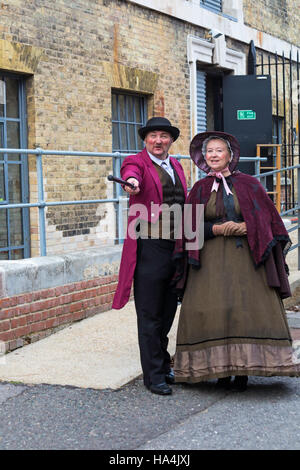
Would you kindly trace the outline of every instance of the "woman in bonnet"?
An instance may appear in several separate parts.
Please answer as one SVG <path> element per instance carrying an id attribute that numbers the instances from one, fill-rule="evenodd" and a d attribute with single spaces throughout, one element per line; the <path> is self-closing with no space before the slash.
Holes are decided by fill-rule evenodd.
<path id="1" fill-rule="evenodd" d="M 200 133 L 194 137 L 190 146 L 190 155 L 196 165 L 208 175 L 193 186 L 187 202 L 193 206 L 204 204 L 204 247 L 200 250 L 187 250 L 185 239 L 177 240 L 175 257 L 179 262 L 177 287 L 184 290 L 178 329 L 176 351 L 174 359 L 175 381 L 192 383 L 217 379 L 217 386 L 242 391 L 247 388 L 248 376 L 300 376 L 300 365 L 293 353 L 291 337 L 282 300 L 291 295 L 287 274 L 285 255 L 291 244 L 287 231 L 273 203 L 258 180 L 237 170 L 240 151 L 238 141 L 232 135 L 216 131 Z"/>

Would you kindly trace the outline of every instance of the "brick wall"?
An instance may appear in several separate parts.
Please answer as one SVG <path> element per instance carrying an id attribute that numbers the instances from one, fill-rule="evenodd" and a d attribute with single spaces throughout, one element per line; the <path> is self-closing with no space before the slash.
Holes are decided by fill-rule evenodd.
<path id="1" fill-rule="evenodd" d="M 4 342 L 6 351 L 10 351 L 17 348 L 38 340 L 44 338 L 58 329 L 76 321 L 89 317 L 101 312 L 109 310 L 111 307 L 113 296 L 117 283 L 117 275 L 105 276 L 85 281 L 78 282 L 60 286 L 0 299 L 0 341 Z"/>
<path id="2" fill-rule="evenodd" d="M 26 90 L 28 125 L 28 148 L 34 148 L 110 152 L 112 147 L 111 122 L 111 89 L 121 89 L 147 96 L 149 115 L 165 115 L 182 130 L 180 137 L 171 149 L 171 153 L 188 154 L 190 138 L 190 77 L 187 56 L 187 36 L 190 34 L 204 39 L 205 30 L 163 14 L 146 9 L 123 0 L 76 0 L 68 3 L 64 0 L 50 1 L 33 0 L 29 1 L 12 0 L 0 3 L 0 69 L 23 74 L 26 80 Z M 0 340 L 6 342 L 7 348 L 12 349 L 42 336 L 70 322 L 109 308 L 116 280 L 114 276 L 96 276 L 92 279 L 57 283 L 56 287 L 38 288 L 16 295 L 5 296 L 1 299 Z M 69 253 L 94 247 L 103 249 L 103 240 L 111 242 L 114 235 L 114 208 L 112 204 L 91 204 L 82 206 L 50 207 L 46 213 L 48 254 Z M 50 201 L 103 198 L 112 198 L 112 185 L 105 178 L 112 168 L 111 158 L 100 159 L 47 156 L 44 160 L 45 198 Z M 246 24 L 298 45 L 299 0 L 244 0 L 244 18 Z M 38 209 L 30 209 L 31 254 L 36 257 L 39 253 Z M 37 201 L 37 185 L 35 157 L 29 155 L 30 202 Z M 248 53 L 248 46 L 226 37 L 228 47 Z M 188 177 L 190 169 L 188 163 L 185 168 Z M 2 288 L 0 276 L 0 298 Z"/>
<path id="3" fill-rule="evenodd" d="M 116 246 L 105 250 L 90 250 L 64 255 L 26 259 L 15 261 L 0 261 L 0 347 L 4 342 L 7 352 L 31 342 L 36 341 L 74 322 L 111 309 L 113 297 L 117 285 L 119 265 L 121 254 L 121 247 Z"/>
<path id="4" fill-rule="evenodd" d="M 122 0 L 91 0 L 68 2 L 61 0 L 55 2 L 35 0 L 29 1 L 10 0 L 1 4 L 0 40 L 4 41 L 1 49 L 8 53 L 0 55 L 0 69 L 27 73 L 28 147 L 35 148 L 110 152 L 112 147 L 111 122 L 111 89 L 115 88 L 147 95 L 149 116 L 163 114 L 181 129 L 181 136 L 171 149 L 173 153 L 188 154 L 190 137 L 190 81 L 187 54 L 187 35 L 191 34 L 203 38 L 206 31 L 176 19 Z M 113 205 L 96 205 L 76 207 L 52 207 L 47 209 L 47 245 L 49 254 L 63 253 L 102 245 L 104 238 L 111 242 L 114 236 L 115 221 Z M 106 177 L 112 168 L 111 158 L 94 160 L 84 157 L 52 157 L 44 157 L 45 194 L 48 201 L 102 198 L 112 197 L 112 184 L 107 182 Z M 296 43 L 298 39 L 299 8 L 298 1 L 288 0 L 244 0 L 244 15 L 246 24 Z M 32 256 L 39 255 L 39 238 L 37 209 L 30 209 L 30 223 Z M 35 202 L 37 198 L 37 185 L 35 165 L 35 157 L 29 156 L 30 201 Z M 237 48 L 247 52 L 247 46 L 240 44 Z M 186 164 L 187 177 L 190 170 Z"/>
<path id="5" fill-rule="evenodd" d="M 186 52 L 186 34 L 204 34 L 200 31 L 182 22 L 123 1 L 111 0 L 65 2 L 61 0 L 55 2 L 35 0 L 23 2 L 11 0 L 2 4 L 1 13 L 0 38 L 10 44 L 25 44 L 29 47 L 13 60 L 9 60 L 3 65 L 0 58 L 0 68 L 18 72 L 22 63 L 35 63 L 27 82 L 28 131 L 28 147 L 33 148 L 111 152 L 112 146 L 111 123 L 111 89 L 115 88 L 147 94 L 149 116 L 163 114 L 169 117 L 173 123 L 181 128 L 181 136 L 171 149 L 173 153 L 188 154 L 190 135 L 189 73 Z M 104 232 L 111 243 L 114 233 L 114 205 L 97 205 L 53 207 L 47 209 L 47 236 L 48 254 L 68 252 L 102 244 Z M 48 201 L 105 198 L 112 196 L 112 184 L 107 182 L 106 177 L 112 170 L 111 158 L 94 160 L 86 157 L 52 157 L 44 157 L 45 194 Z M 39 256 L 38 217 L 36 208 L 30 211 L 31 244 L 32 256 Z M 29 159 L 30 201 L 35 202 L 37 198 L 37 183 L 34 156 Z"/>
<path id="6" fill-rule="evenodd" d="M 299 32 L 300 10 L 300 5 L 298 0 L 243 0 L 244 14 L 244 23 L 260 31 L 265 32 L 279 38 L 289 42 L 299 47 Z M 278 51 L 279 55 L 282 51 Z"/>

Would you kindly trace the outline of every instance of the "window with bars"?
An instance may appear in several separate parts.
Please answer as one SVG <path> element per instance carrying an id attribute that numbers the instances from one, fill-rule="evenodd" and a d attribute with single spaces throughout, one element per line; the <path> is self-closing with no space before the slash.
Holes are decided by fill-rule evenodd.
<path id="1" fill-rule="evenodd" d="M 112 147 L 113 151 L 123 151 L 135 153 L 143 149 L 144 146 L 142 141 L 138 134 L 138 129 L 145 125 L 147 113 L 146 104 L 146 99 L 144 96 L 113 91 L 112 96 Z"/>
<path id="2" fill-rule="evenodd" d="M 222 0 L 200 0 L 200 6 L 203 6 L 215 12 L 222 12 Z"/>
<path id="3" fill-rule="evenodd" d="M 25 91 L 25 83 L 22 77 L 1 73 L 0 76 L 0 147 L 17 149 L 27 147 L 26 132 Z M 0 260 L 10 260 L 26 258 L 30 256 L 29 213 L 28 209 L 16 208 L 4 209 L 0 207 Z M 4 204 L 16 204 L 28 202 L 28 173 L 27 156 L 19 153 L 0 153 L 0 206 Z"/>

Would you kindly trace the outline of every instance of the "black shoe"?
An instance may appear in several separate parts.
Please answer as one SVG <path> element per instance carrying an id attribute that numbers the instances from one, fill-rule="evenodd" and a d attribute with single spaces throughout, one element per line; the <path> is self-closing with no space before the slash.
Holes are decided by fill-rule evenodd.
<path id="1" fill-rule="evenodd" d="M 172 394 L 172 389 L 168 386 L 166 382 L 164 382 L 160 384 L 154 384 L 150 385 L 150 391 L 153 393 L 161 395 L 168 395 Z"/>
<path id="2" fill-rule="evenodd" d="M 173 369 L 169 369 L 171 370 L 166 375 L 165 377 L 167 385 L 168 384 L 174 384 L 175 382 L 175 378 Z"/>
<path id="3" fill-rule="evenodd" d="M 231 383 L 231 376 L 227 376 L 229 377 L 219 378 L 216 384 L 216 387 L 220 389 L 226 389 L 226 390 L 230 389 Z"/>
<path id="4" fill-rule="evenodd" d="M 247 388 L 248 376 L 236 376 L 232 386 L 232 390 L 236 391 L 241 392 L 245 391 Z"/>

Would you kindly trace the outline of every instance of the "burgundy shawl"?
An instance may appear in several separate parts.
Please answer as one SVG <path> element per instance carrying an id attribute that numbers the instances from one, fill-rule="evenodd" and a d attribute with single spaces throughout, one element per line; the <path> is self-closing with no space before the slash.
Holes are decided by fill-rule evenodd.
<path id="1" fill-rule="evenodd" d="M 283 298 L 291 296 L 291 293 L 287 275 L 288 268 L 285 262 L 285 256 L 291 244 L 287 231 L 281 218 L 272 201 L 259 181 L 255 178 L 249 175 L 236 171 L 230 177 L 238 199 L 242 215 L 247 227 L 247 237 L 254 264 L 257 269 L 260 265 L 265 265 L 269 287 L 278 288 L 279 295 Z M 185 238 L 177 240 L 174 257 L 177 262 L 179 268 L 176 273 L 177 289 L 182 289 L 186 280 L 187 264 L 200 268 L 201 266 L 201 250 L 185 251 Z M 211 190 L 214 178 L 208 176 L 195 183 L 189 195 L 187 203 L 194 205 L 199 204 L 206 206 L 211 194 Z M 181 261 L 185 260 L 184 266 Z"/>

